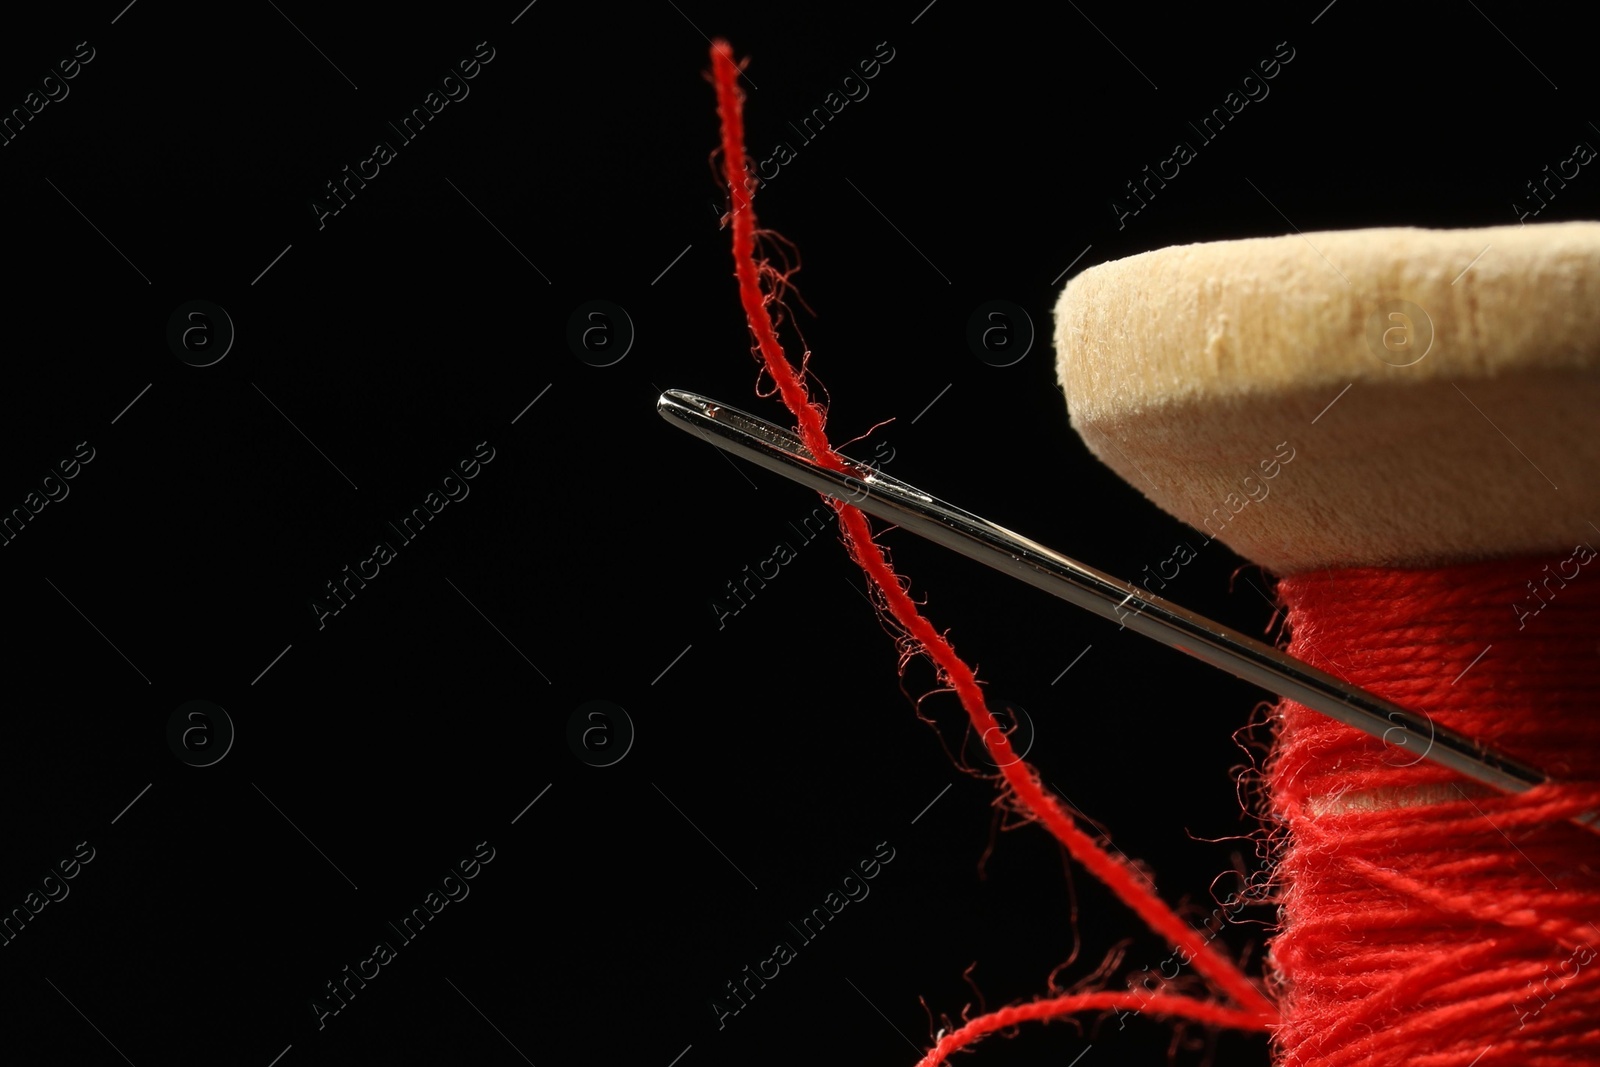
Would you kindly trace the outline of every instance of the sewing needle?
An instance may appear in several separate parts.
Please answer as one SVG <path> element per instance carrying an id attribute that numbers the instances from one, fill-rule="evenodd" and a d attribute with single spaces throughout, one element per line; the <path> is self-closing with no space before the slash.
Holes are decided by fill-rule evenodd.
<path id="1" fill-rule="evenodd" d="M 1286 653 L 938 499 L 870 467 L 845 459 L 848 474 L 820 465 L 792 432 L 743 411 L 675 388 L 660 395 L 657 411 L 673 425 L 697 433 L 718 447 L 1021 580 L 1348 725 L 1502 791 L 1516 794 L 1550 780 L 1539 770 L 1376 695 L 1326 673 Z M 1572 820 L 1600 833 L 1600 812 L 1589 812 Z"/>

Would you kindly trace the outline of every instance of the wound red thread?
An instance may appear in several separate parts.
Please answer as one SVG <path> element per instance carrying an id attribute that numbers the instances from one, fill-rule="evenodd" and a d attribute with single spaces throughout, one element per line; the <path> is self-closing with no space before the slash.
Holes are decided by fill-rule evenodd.
<path id="1" fill-rule="evenodd" d="M 1585 567 L 1595 552 L 1583 544 L 1572 553 L 1423 570 L 1355 569 L 1288 576 L 1278 586 L 1292 634 L 1289 653 L 1544 770 L 1564 783 L 1509 797 L 1287 700 L 1279 706 L 1276 743 L 1265 767 L 1270 810 L 1282 828 L 1277 866 L 1283 925 L 1269 947 L 1269 967 L 1284 1019 L 1274 1041 L 1283 1067 L 1407 1064 L 1428 1067 L 1573 1067 L 1600 1061 L 1600 838 L 1567 820 L 1600 806 L 1600 568 Z"/>
<path id="2" fill-rule="evenodd" d="M 1274 1005 L 1243 971 L 1150 891 L 1130 862 L 1109 853 L 1079 827 L 1052 794 L 1045 791 L 1036 770 L 1015 756 L 1008 738 L 986 706 L 973 672 L 956 654 L 944 637 L 920 614 L 876 542 L 864 515 L 852 505 L 824 497 L 838 514 L 849 553 L 876 588 L 889 614 L 936 665 L 942 683 L 953 689 L 1012 792 L 1013 807 L 1042 823 L 1075 859 L 1110 888 L 1237 1007 L 1177 995 L 1094 992 L 1048 997 L 987 1013 L 939 1040 L 918 1067 L 936 1067 L 955 1051 L 994 1031 L 1021 1021 L 1045 1020 L 1077 1012 L 1139 1007 L 1145 1012 L 1245 1030 L 1265 1031 L 1278 1020 Z M 785 405 L 797 421 L 800 440 L 822 466 L 843 471 L 845 463 L 828 442 L 824 429 L 825 411 L 810 395 L 780 346 L 768 307 L 775 297 L 761 288 L 762 269 L 755 256 L 756 224 L 745 154 L 739 69 L 725 40 L 712 42 L 713 77 L 721 121 L 724 176 L 730 192 L 734 259 L 741 301 L 761 357 Z"/>

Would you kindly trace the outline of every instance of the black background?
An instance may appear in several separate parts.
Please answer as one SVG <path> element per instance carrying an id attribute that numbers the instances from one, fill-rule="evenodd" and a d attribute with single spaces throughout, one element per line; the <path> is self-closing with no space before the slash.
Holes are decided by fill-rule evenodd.
<path id="1" fill-rule="evenodd" d="M 893 648 L 833 534 L 811 543 L 720 629 L 712 601 L 819 503 L 808 491 L 724 458 L 655 415 L 658 389 L 684 387 L 785 422 L 776 401 L 759 399 L 710 157 L 718 138 L 706 34 L 749 56 L 746 115 L 754 158 L 789 140 L 798 153 L 756 197 L 760 220 L 798 245 L 799 321 L 831 399 L 830 432 L 859 456 L 894 454 L 888 472 L 1113 573 L 1132 576 L 1167 556 L 1184 531 L 1087 455 L 1054 385 L 1049 314 L 1065 278 L 1097 263 L 1172 243 L 1375 225 L 1477 226 L 1513 223 L 1524 183 L 1596 139 L 1590 39 L 1549 9 L 1485 0 L 1405 12 L 1371 1 L 1178 9 L 1135 4 L 580 5 L 560 0 L 325 11 L 283 2 L 229 6 L 113 1 L 0 33 L 0 105 L 9 110 L 85 39 L 96 56 L 1 152 L 9 381 L 0 398 L 0 509 L 19 507 L 58 458 L 86 439 L 96 456 L 0 553 L 8 626 L 0 906 L 8 911 L 81 840 L 96 858 L 1 951 L 7 1046 L 70 1063 L 577 1063 L 915 1062 L 941 1016 L 977 1004 L 965 968 L 991 1007 L 1038 995 L 1056 965 L 1070 984 L 1123 945 L 1122 975 L 1158 965 L 1168 951 L 1035 827 L 996 834 L 991 782 L 961 773 L 901 692 Z M 1258 862 L 1237 795 L 1238 731 L 1264 694 L 904 533 L 886 534 L 896 564 L 995 697 L 1023 706 L 1036 726 L 1029 760 L 1198 916 Z M 1030 1028 L 980 1047 L 978 1063 L 1163 1063 L 1172 1029 L 1147 1019 Z M 721 1030 L 709 1002 L 882 841 L 895 851 L 870 888 Z M 320 1030 L 309 1003 L 482 840 L 496 851 L 470 888 Z M 320 627 L 310 602 L 482 440 L 496 457 L 396 560 Z M 482 40 L 495 55 L 455 102 L 320 229 L 310 203 Z M 1168 595 L 1252 633 L 1269 632 L 1268 579 L 1216 543 Z M 224 706 L 238 734 L 222 762 L 186 767 L 166 744 L 168 716 L 193 698 Z M 565 341 L 572 311 L 595 298 L 625 307 L 638 335 L 624 359 L 603 368 L 580 361 Z M 226 359 L 197 369 L 167 346 L 168 316 L 196 298 L 224 306 L 238 333 Z M 597 698 L 625 707 L 637 737 L 615 766 L 586 766 L 566 742 L 573 710 Z M 995 298 L 1025 308 L 1036 334 L 1026 357 L 998 368 L 967 347 L 968 316 Z M 1188 130 L 1283 43 L 1295 57 L 1210 145 Z M 894 57 L 810 144 L 789 130 L 883 41 Z M 1121 228 L 1111 200 L 1184 139 L 1198 157 Z M 1266 1063 L 1264 1039 L 1201 1036 L 1177 1062 Z M 1584 168 L 1533 222 L 1591 216 L 1600 180 Z M 1271 910 L 1252 910 L 1223 936 L 1231 952 L 1259 960 Z M 927 701 L 952 749 L 963 740 L 953 700 Z M 914 662 L 903 685 L 918 696 L 933 678 Z"/>

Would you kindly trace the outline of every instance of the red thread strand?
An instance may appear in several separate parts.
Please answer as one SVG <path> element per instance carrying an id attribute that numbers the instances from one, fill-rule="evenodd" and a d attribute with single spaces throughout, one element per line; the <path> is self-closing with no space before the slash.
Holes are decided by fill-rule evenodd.
<path id="1" fill-rule="evenodd" d="M 1265 768 L 1270 810 L 1283 829 L 1277 867 L 1283 925 L 1268 949 L 1271 976 L 1284 1018 L 1274 1040 L 1283 1067 L 1401 1064 L 1435 1067 L 1569 1067 L 1600 1062 L 1600 838 L 1567 820 L 1600 807 L 1600 576 L 1579 569 L 1594 553 L 1582 545 L 1570 556 L 1485 562 L 1426 571 L 1366 568 L 1291 576 L 1278 584 L 1292 636 L 1290 653 L 1537 766 L 1564 781 L 1512 797 L 1476 786 L 1463 777 L 1287 700 L 1278 707 L 1276 744 Z"/>
<path id="2" fill-rule="evenodd" d="M 1260 1019 L 1257 1014 L 1189 997 L 1163 993 L 1113 992 L 1107 991 L 1067 994 L 1003 1008 L 982 1015 L 939 1039 L 922 1064 L 942 1063 L 952 1053 L 991 1033 L 1025 1022 L 1044 1021 L 1082 1012 L 1131 1010 L 1157 1017 L 1195 1021 L 1225 1029 L 1260 1030 Z"/>
<path id="3" fill-rule="evenodd" d="M 941 680 L 955 690 L 1019 804 L 1241 1008 L 1163 993 L 1091 991 L 1052 996 L 986 1013 L 939 1038 L 918 1067 L 934 1067 L 986 1035 L 1022 1022 L 1126 1008 L 1238 1030 L 1271 1030 L 1281 1067 L 1363 1067 L 1403 1063 L 1417 1067 L 1567 1067 L 1600 1061 L 1600 884 L 1595 837 L 1566 820 L 1600 808 L 1600 579 L 1567 573 L 1595 556 L 1582 545 L 1566 560 L 1502 560 L 1430 571 L 1361 569 L 1289 577 L 1281 582 L 1293 654 L 1548 770 L 1563 782 L 1513 797 L 1483 790 L 1455 774 L 1287 700 L 1277 707 L 1277 736 L 1266 770 L 1269 812 L 1278 825 L 1282 927 L 1270 945 L 1271 988 L 1280 1010 L 1137 880 L 1129 865 L 1099 848 L 1043 789 L 1034 770 L 1014 756 L 969 668 L 914 606 L 857 509 L 833 500 L 850 553 L 875 585 L 890 614 L 939 668 Z M 824 433 L 824 407 L 812 401 L 777 340 L 755 255 L 755 222 L 746 175 L 738 70 L 724 41 L 712 48 L 740 294 L 759 352 L 807 448 L 827 467 L 842 467 Z"/>
<path id="4" fill-rule="evenodd" d="M 947 640 L 921 615 L 875 541 L 864 514 L 851 505 L 825 497 L 838 514 L 849 553 L 876 588 L 891 616 L 938 668 L 941 681 L 956 692 L 970 720 L 1000 768 L 1020 810 L 1042 823 L 1076 860 L 1111 889 L 1203 975 L 1240 1007 L 1232 1008 L 1191 998 L 1159 993 L 1163 1013 L 1246 1030 L 1265 1030 L 1277 1020 L 1276 1008 L 1246 974 L 1152 893 L 1130 862 L 1109 853 L 1078 826 L 1052 794 L 1045 791 L 1036 770 L 1015 756 L 1008 738 L 986 706 L 973 672 L 956 654 Z M 756 228 L 745 158 L 739 70 L 725 41 L 712 44 L 713 75 L 722 127 L 723 169 L 730 193 L 734 259 L 741 300 L 759 353 L 785 405 L 797 420 L 799 438 L 821 465 L 843 470 L 843 462 L 826 439 L 824 407 L 812 401 L 781 347 L 768 308 L 774 297 L 761 288 L 762 268 L 755 257 Z M 1044 998 L 983 1015 L 938 1041 L 918 1067 L 936 1067 L 952 1052 L 1015 1021 L 1042 1020 L 1076 1012 L 1139 1005 L 1151 1011 L 1152 997 L 1117 993 L 1088 993 Z"/>

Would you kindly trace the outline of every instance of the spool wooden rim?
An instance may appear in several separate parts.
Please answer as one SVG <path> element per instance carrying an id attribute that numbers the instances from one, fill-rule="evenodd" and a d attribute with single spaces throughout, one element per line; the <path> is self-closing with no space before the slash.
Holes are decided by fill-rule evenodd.
<path id="1" fill-rule="evenodd" d="M 1073 425 L 1092 452 L 1164 509 L 1196 528 L 1195 551 L 1214 538 L 1277 573 L 1350 566 L 1415 566 L 1567 550 L 1600 538 L 1600 362 L 1600 222 L 1574 222 L 1459 230 L 1391 228 L 1297 234 L 1170 247 L 1092 267 L 1068 283 L 1056 306 L 1057 369 Z"/>

